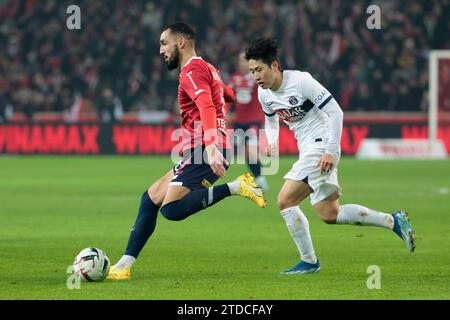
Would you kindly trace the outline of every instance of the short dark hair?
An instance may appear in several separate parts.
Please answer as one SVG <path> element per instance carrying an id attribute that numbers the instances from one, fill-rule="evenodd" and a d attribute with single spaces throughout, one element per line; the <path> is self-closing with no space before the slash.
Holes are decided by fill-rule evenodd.
<path id="1" fill-rule="evenodd" d="M 170 29 L 171 32 L 176 34 L 180 34 L 181 35 L 187 39 L 193 41 L 191 42 L 195 42 L 195 32 L 193 28 L 189 25 L 185 23 L 181 22 L 177 22 L 175 23 L 167 26 L 162 30 L 164 30 Z"/>
<path id="2" fill-rule="evenodd" d="M 261 59 L 264 63 L 270 66 L 273 61 L 279 61 L 278 55 L 279 53 L 279 48 L 277 43 L 275 39 L 271 38 L 267 38 L 263 37 L 264 38 L 259 38 L 253 41 L 245 50 L 245 59 L 248 60 L 252 59 L 257 60 Z"/>

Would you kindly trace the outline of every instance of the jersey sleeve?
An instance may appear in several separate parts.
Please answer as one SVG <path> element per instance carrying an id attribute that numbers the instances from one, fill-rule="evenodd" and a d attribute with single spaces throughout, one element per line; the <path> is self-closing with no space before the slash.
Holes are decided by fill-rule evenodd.
<path id="1" fill-rule="evenodd" d="M 329 139 L 327 147 L 325 152 L 329 154 L 334 155 L 338 153 L 339 151 L 342 134 L 343 126 L 343 112 L 338 103 L 334 99 L 328 103 L 326 105 L 322 110 L 328 115 L 329 119 Z"/>
<path id="2" fill-rule="evenodd" d="M 265 102 L 264 95 L 260 88 L 258 88 L 258 97 L 259 103 L 260 103 L 264 113 L 267 117 L 272 117 L 276 114 L 274 110 Z"/>
<path id="3" fill-rule="evenodd" d="M 306 72 L 303 72 L 299 82 L 300 89 L 304 97 L 311 101 L 314 105 L 321 109 L 331 100 L 334 98 L 327 89 L 320 84 L 317 80 L 312 77 L 310 73 Z"/>

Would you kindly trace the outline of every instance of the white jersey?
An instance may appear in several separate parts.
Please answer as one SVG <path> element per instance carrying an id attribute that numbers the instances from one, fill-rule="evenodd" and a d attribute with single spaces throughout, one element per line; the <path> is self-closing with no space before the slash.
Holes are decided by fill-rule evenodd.
<path id="1" fill-rule="evenodd" d="M 284 70 L 282 83 L 279 89 L 275 91 L 258 87 L 258 97 L 264 112 L 269 117 L 277 114 L 289 127 L 294 133 L 297 140 L 300 150 L 307 150 L 315 143 L 320 141 L 324 143 L 328 143 L 330 133 L 329 126 L 329 117 L 321 109 L 334 97 L 326 89 L 307 72 L 303 72 L 295 70 Z"/>

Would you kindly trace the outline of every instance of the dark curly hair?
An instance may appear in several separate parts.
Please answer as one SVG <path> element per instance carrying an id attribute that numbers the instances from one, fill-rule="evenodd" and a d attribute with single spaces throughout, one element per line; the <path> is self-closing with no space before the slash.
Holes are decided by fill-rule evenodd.
<path id="1" fill-rule="evenodd" d="M 196 35 L 194 30 L 190 25 L 183 22 L 176 22 L 163 28 L 163 31 L 169 29 L 170 29 L 171 33 L 178 34 L 193 42 L 195 42 Z"/>
<path id="2" fill-rule="evenodd" d="M 244 56 L 246 60 L 252 59 L 257 60 L 261 59 L 263 62 L 269 66 L 271 65 L 273 61 L 279 61 L 278 55 L 279 53 L 279 48 L 277 43 L 275 39 L 271 38 L 266 38 L 262 37 L 264 38 L 259 38 L 253 41 L 245 50 L 245 54 Z"/>

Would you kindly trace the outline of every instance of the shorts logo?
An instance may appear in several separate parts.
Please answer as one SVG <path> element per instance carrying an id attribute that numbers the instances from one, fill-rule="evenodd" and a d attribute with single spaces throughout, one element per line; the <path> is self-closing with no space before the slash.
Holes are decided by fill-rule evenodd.
<path id="1" fill-rule="evenodd" d="M 182 170 L 184 166 L 183 167 L 183 163 L 181 163 L 177 164 L 174 168 L 174 174 L 177 175 L 182 174 L 183 172 L 183 170 Z"/>
<path id="2" fill-rule="evenodd" d="M 186 159 L 188 160 L 182 160 L 175 166 L 173 170 L 175 175 L 178 175 L 183 173 L 183 170 L 186 165 L 191 163 L 190 159 Z"/>
<path id="3" fill-rule="evenodd" d="M 201 181 L 202 186 L 206 187 L 207 188 L 211 187 L 212 186 L 210 182 L 205 179 L 203 179 L 202 183 Z"/>
<path id="4" fill-rule="evenodd" d="M 290 96 L 292 97 L 289 97 L 289 103 L 294 106 L 295 105 L 299 104 L 298 103 L 298 99 L 294 96 Z"/>

